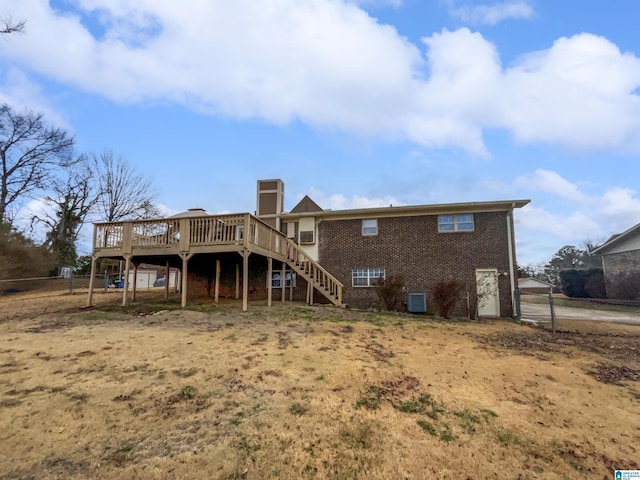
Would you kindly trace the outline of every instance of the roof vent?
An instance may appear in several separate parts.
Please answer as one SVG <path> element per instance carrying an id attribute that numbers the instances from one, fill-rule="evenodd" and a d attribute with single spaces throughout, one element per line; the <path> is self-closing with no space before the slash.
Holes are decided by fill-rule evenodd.
<path id="1" fill-rule="evenodd" d="M 426 293 L 407 293 L 407 311 L 411 313 L 426 313 L 427 308 L 426 299 Z"/>

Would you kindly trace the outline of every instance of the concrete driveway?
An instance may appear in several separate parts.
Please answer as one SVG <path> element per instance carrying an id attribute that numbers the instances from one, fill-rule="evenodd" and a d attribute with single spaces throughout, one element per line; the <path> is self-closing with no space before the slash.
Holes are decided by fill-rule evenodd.
<path id="1" fill-rule="evenodd" d="M 640 314 L 582 308 L 567 307 L 555 306 L 555 310 L 556 318 L 560 319 L 583 320 L 599 321 L 640 325 Z M 549 304 L 540 304 L 528 303 L 523 301 L 521 304 L 522 316 L 522 320 L 545 321 L 551 321 Z"/>

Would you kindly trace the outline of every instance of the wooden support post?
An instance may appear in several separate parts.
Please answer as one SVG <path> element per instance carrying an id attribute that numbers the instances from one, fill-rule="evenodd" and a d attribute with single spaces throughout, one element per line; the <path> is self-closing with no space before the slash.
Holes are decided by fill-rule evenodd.
<path id="1" fill-rule="evenodd" d="M 282 262 L 281 275 L 281 302 L 285 303 L 286 291 L 286 263 Z"/>
<path id="2" fill-rule="evenodd" d="M 557 324 L 555 312 L 553 295 L 551 289 L 548 295 L 550 310 L 551 319 L 552 327 L 552 333 L 555 334 L 556 332 L 556 328 Z"/>
<path id="3" fill-rule="evenodd" d="M 165 300 L 168 300 L 169 296 L 169 292 L 170 274 L 170 268 L 169 261 L 166 261 L 165 268 L 165 285 L 164 294 Z M 175 288 L 175 283 L 174 286 Z"/>
<path id="4" fill-rule="evenodd" d="M 268 302 L 268 307 L 272 307 L 272 275 L 273 259 L 270 257 L 267 258 L 268 264 L 267 278 Z"/>
<path id="5" fill-rule="evenodd" d="M 294 276 L 294 272 L 292 268 L 291 270 L 290 275 L 291 279 L 290 277 L 289 297 L 289 301 L 292 302 L 293 300 L 293 294 Z"/>
<path id="6" fill-rule="evenodd" d="M 312 282 L 310 282 L 309 285 L 309 296 L 310 300 L 309 301 L 309 305 L 313 305 L 314 301 L 314 286 Z"/>
<path id="7" fill-rule="evenodd" d="M 187 306 L 188 283 L 188 263 L 189 259 L 194 255 L 190 254 L 181 253 L 180 255 L 183 261 L 183 266 L 181 276 L 182 285 L 181 288 L 181 305 L 183 308 Z"/>
<path id="8" fill-rule="evenodd" d="M 131 255 L 125 255 L 125 269 L 123 287 L 123 293 L 122 306 L 127 306 L 128 297 L 129 275 L 131 264 Z"/>
<path id="9" fill-rule="evenodd" d="M 132 290 L 132 301 L 136 302 L 135 301 L 136 299 L 137 285 L 137 274 L 138 266 L 135 262 L 134 265 L 133 283 Z M 148 284 L 148 280 L 147 278 L 147 282 Z"/>
<path id="10" fill-rule="evenodd" d="M 242 284 L 243 290 L 243 305 L 242 310 L 246 312 L 248 309 L 248 284 L 249 278 L 248 271 L 249 267 L 248 262 L 250 253 L 247 249 L 243 253 L 243 286 Z"/>
<path id="11" fill-rule="evenodd" d="M 219 288 L 220 276 L 221 264 L 220 260 L 216 260 L 215 284 L 214 293 L 214 299 L 215 303 L 218 303 L 219 295 Z"/>
<path id="12" fill-rule="evenodd" d="M 91 271 L 91 275 L 89 283 L 89 290 L 88 295 L 87 306 L 91 306 L 92 304 L 93 296 L 93 292 L 95 276 L 95 272 L 97 260 L 96 256 L 92 256 Z"/>
<path id="13" fill-rule="evenodd" d="M 240 279 L 240 269 L 239 264 L 236 264 L 236 275 L 235 294 L 235 299 L 237 300 L 239 299 Z"/>

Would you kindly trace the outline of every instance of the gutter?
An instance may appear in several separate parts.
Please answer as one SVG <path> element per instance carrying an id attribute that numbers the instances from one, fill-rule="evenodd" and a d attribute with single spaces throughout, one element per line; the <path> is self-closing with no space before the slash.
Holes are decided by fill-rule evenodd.
<path id="1" fill-rule="evenodd" d="M 509 266 L 509 272 L 511 296 L 512 310 L 512 316 L 515 318 L 517 314 L 517 309 L 515 291 L 514 259 L 515 255 L 513 237 L 513 208 L 516 206 L 514 201 L 511 208 L 507 213 L 506 218 L 507 224 L 508 244 Z"/>

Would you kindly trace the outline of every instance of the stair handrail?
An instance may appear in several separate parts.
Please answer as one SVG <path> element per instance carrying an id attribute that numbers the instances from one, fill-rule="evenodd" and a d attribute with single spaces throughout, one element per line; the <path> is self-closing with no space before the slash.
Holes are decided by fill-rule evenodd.
<path id="1" fill-rule="evenodd" d="M 286 259 L 290 266 L 299 265 L 303 272 L 308 266 L 309 272 L 304 271 L 312 280 L 314 287 L 319 288 L 324 283 L 323 287 L 328 290 L 331 296 L 335 298 L 337 306 L 340 306 L 342 302 L 342 292 L 344 285 L 333 275 L 305 252 L 294 242 L 287 237 Z"/>

